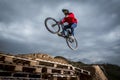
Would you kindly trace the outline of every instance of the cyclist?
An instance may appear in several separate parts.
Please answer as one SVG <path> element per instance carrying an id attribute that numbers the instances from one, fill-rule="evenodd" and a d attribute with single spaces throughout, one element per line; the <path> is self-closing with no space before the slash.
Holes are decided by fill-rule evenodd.
<path id="1" fill-rule="evenodd" d="M 65 34 L 64 33 L 66 29 L 70 28 L 71 30 L 71 36 L 70 36 L 73 40 L 74 36 L 74 28 L 78 27 L 77 26 L 77 20 L 74 15 L 75 14 L 71 12 L 70 13 L 68 9 L 62 9 L 62 13 L 63 12 L 65 16 L 60 22 L 60 24 L 62 24 L 66 22 L 69 24 L 67 25 L 65 25 L 62 32 L 58 33 L 59 36 L 64 36 Z"/>

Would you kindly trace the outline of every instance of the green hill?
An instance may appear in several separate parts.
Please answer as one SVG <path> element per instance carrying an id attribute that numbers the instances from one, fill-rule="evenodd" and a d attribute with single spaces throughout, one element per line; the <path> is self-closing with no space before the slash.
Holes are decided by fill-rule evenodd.
<path id="1" fill-rule="evenodd" d="M 106 72 L 106 76 L 107 76 L 109 80 L 120 80 L 120 66 L 111 64 L 102 64 L 102 65 L 104 68 Z"/>

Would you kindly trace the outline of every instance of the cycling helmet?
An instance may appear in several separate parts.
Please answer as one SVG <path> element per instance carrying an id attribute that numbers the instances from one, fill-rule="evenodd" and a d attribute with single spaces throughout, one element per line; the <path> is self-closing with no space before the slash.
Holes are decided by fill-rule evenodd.
<path id="1" fill-rule="evenodd" d="M 69 10 L 67 9 L 62 9 L 62 12 L 66 14 L 70 13 L 69 12 Z"/>

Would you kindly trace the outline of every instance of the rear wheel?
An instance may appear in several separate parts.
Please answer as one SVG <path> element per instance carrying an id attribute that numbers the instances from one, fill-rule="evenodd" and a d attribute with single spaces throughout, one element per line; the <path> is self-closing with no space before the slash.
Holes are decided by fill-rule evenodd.
<path id="1" fill-rule="evenodd" d="M 71 48 L 73 50 L 77 50 L 78 46 L 78 44 L 76 38 L 72 39 L 69 37 L 67 39 L 66 37 L 66 42 L 70 49 Z"/>
<path id="2" fill-rule="evenodd" d="M 56 23 L 59 23 L 53 18 L 49 17 L 45 19 L 45 25 L 48 31 L 54 34 L 58 33 L 60 30 L 60 25 Z M 53 25 L 54 25 L 54 26 L 53 27 Z"/>

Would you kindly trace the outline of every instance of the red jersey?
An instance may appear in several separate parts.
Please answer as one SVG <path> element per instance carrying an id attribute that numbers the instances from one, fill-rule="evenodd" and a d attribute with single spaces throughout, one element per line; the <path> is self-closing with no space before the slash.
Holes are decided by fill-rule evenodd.
<path id="1" fill-rule="evenodd" d="M 69 13 L 66 18 L 65 16 L 61 22 L 62 24 L 66 22 L 70 24 L 73 23 L 77 23 L 77 19 L 75 17 L 73 13 Z"/>

